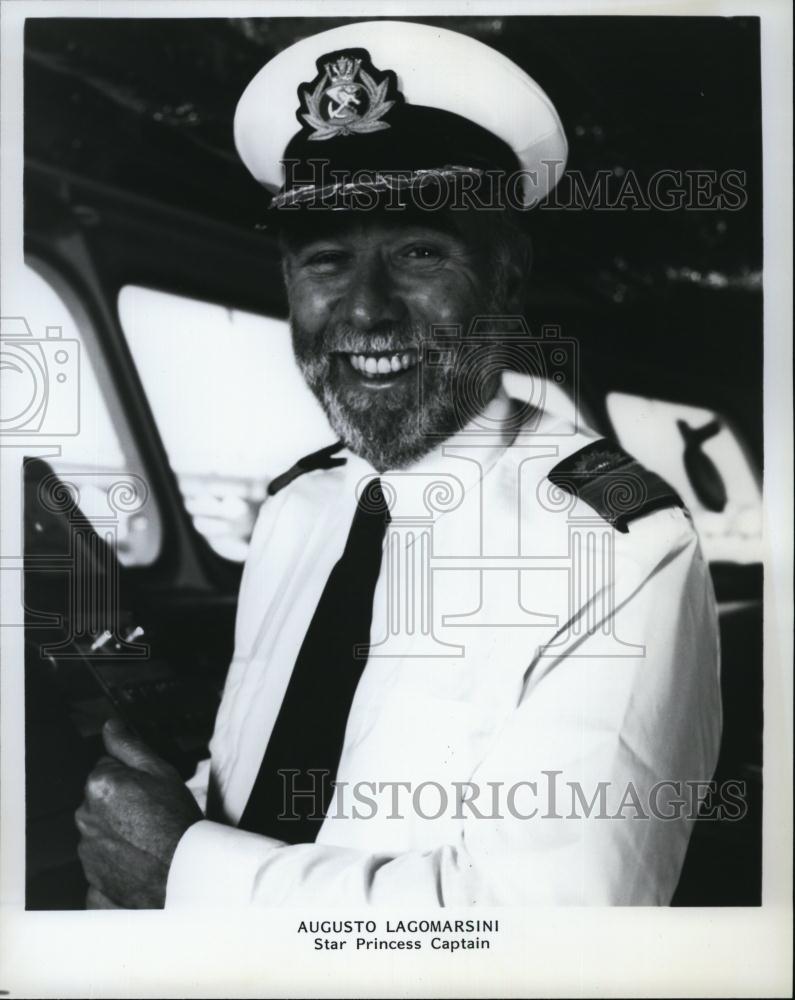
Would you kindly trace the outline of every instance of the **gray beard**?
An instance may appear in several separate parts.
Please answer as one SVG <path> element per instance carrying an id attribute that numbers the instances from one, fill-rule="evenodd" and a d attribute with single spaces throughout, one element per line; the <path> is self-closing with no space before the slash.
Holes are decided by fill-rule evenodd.
<path id="1" fill-rule="evenodd" d="M 347 405 L 328 385 L 324 385 L 318 397 L 333 429 L 352 451 L 370 463 L 376 470 L 399 469 L 411 465 L 433 449 L 436 444 L 452 435 L 458 428 L 458 420 L 453 408 L 446 404 L 450 394 L 441 390 L 429 399 L 419 400 L 415 409 L 394 410 L 390 407 L 375 405 L 367 409 L 355 409 Z"/>
<path id="2" fill-rule="evenodd" d="M 473 389 L 471 379 L 461 378 L 460 360 L 466 353 L 459 350 L 459 363 L 429 368 L 422 362 L 414 369 L 416 379 L 414 392 L 391 394 L 391 390 L 371 394 L 366 390 L 355 392 L 338 385 L 333 375 L 329 350 L 353 353 L 396 349 L 410 345 L 421 348 L 423 331 L 413 327 L 401 327 L 384 334 L 365 336 L 346 326 L 337 328 L 310 352 L 300 349 L 293 326 L 293 342 L 297 363 L 308 386 L 320 403 L 332 428 L 352 452 L 363 458 L 378 471 L 404 468 L 417 461 L 461 428 L 488 404 L 499 384 L 498 373 L 493 372 Z"/>

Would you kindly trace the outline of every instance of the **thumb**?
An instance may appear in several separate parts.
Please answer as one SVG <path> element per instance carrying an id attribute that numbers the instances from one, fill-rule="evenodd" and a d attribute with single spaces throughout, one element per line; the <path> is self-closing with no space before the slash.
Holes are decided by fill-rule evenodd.
<path id="1" fill-rule="evenodd" d="M 132 733 L 126 724 L 117 718 L 111 718 L 103 726 L 102 734 L 105 747 L 110 755 L 128 767 L 157 776 L 170 776 L 173 770 L 169 764 L 153 752 L 145 743 Z"/>

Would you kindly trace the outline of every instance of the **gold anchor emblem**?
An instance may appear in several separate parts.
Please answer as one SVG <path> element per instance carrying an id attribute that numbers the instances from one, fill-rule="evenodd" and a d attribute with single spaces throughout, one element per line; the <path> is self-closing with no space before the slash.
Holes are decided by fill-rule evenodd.
<path id="1" fill-rule="evenodd" d="M 364 134 L 390 128 L 389 124 L 381 119 L 396 102 L 387 98 L 388 78 L 378 84 L 362 66 L 362 59 L 341 56 L 336 61 L 325 64 L 320 78 L 312 91 L 305 90 L 302 95 L 306 103 L 306 112 L 301 114 L 301 118 L 313 129 L 309 136 L 309 140 L 325 140 L 341 135 Z"/>

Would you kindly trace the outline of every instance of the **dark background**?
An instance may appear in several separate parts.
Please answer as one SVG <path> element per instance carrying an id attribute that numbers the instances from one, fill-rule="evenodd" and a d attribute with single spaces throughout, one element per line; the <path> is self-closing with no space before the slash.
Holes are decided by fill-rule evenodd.
<path id="1" fill-rule="evenodd" d="M 686 367 L 706 381 L 727 377 L 742 384 L 743 423 L 761 453 L 761 127 L 758 22 L 753 18 L 586 18 L 416 18 L 467 33 L 503 51 L 541 83 L 560 113 L 570 144 L 569 168 L 591 177 L 600 169 L 634 171 L 641 180 L 661 169 L 745 170 L 749 203 L 742 211 L 560 211 L 538 212 L 532 223 L 536 253 L 535 314 L 539 322 L 567 322 L 567 333 L 581 338 L 583 349 L 594 355 L 590 369 L 619 350 L 659 361 L 666 369 Z M 273 54 L 304 36 L 344 23 L 346 19 L 28 20 L 26 36 L 26 150 L 29 161 L 249 232 L 266 214 L 267 198 L 236 157 L 231 126 L 237 99 L 252 76 Z M 205 297 L 224 298 L 225 288 L 205 283 Z"/>
<path id="2" fill-rule="evenodd" d="M 230 653 L 239 569 L 212 553 L 192 526 L 121 330 L 116 305 L 121 286 L 134 283 L 273 315 L 286 315 L 274 237 L 256 227 L 266 216 L 268 198 L 236 158 L 231 131 L 236 101 L 253 75 L 271 56 L 298 39 L 353 19 L 27 19 L 25 41 L 25 215 L 27 252 L 54 268 L 80 299 L 98 332 L 165 527 L 163 551 L 154 565 L 123 572 L 121 592 L 124 611 L 146 624 L 154 653 L 140 681 L 142 718 L 160 719 L 152 739 L 178 736 L 200 722 L 203 735 L 179 764 L 186 773 L 203 750 Z M 584 401 L 600 429 L 610 432 L 604 402 L 608 391 L 622 390 L 714 409 L 732 425 L 762 474 L 761 112 L 758 20 L 751 18 L 493 17 L 412 18 L 465 32 L 502 51 L 539 81 L 558 109 L 570 143 L 569 167 L 591 179 L 598 170 L 633 171 L 641 181 L 660 170 L 745 171 L 748 202 L 740 211 L 535 211 L 530 221 L 536 257 L 529 318 L 532 326 L 558 324 L 581 344 Z M 750 780 L 751 813 L 743 823 L 697 825 L 676 903 L 737 905 L 759 903 L 761 862 L 761 566 L 711 566 L 721 607 L 725 734 L 718 776 Z M 45 637 L 31 626 L 27 633 L 28 907 L 79 907 L 85 890 L 74 856 L 73 812 L 99 744 L 75 734 L 69 707 L 87 676 L 68 662 L 45 666 L 40 649 Z M 39 572 L 26 580 L 28 608 L 52 612 L 68 606 L 62 587 Z M 28 555 L 62 550 L 65 526 L 45 522 L 46 530 L 28 538 Z M 30 504 L 44 469 L 29 469 Z"/>

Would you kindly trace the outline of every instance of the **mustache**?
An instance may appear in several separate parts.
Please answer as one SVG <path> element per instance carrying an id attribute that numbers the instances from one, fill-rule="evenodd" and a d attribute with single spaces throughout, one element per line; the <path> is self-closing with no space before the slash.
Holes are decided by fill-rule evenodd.
<path id="1" fill-rule="evenodd" d="M 413 323 L 398 323 L 380 326 L 375 331 L 362 331 L 347 323 L 336 323 L 326 328 L 321 337 L 315 340 L 312 350 L 313 355 L 336 353 L 362 354 L 388 352 L 398 353 L 410 349 L 418 350 L 425 334 L 425 325 Z"/>

